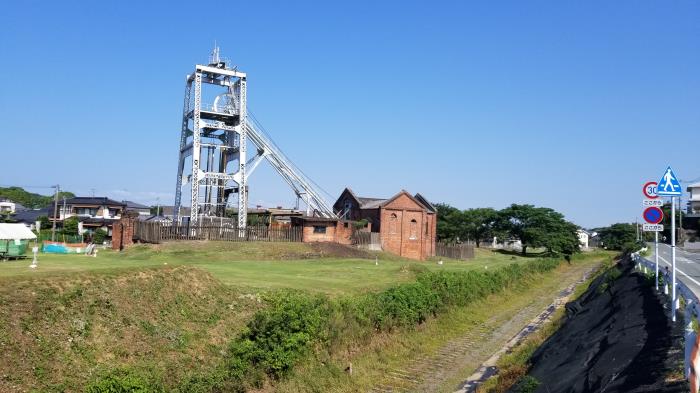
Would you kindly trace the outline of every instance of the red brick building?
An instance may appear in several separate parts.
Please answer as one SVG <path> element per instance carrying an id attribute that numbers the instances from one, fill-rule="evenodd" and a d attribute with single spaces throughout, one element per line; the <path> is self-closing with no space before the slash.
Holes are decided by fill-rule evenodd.
<path id="1" fill-rule="evenodd" d="M 370 231 L 380 233 L 381 248 L 385 251 L 409 258 L 422 260 L 435 255 L 436 229 L 437 217 L 435 208 L 420 194 L 412 195 L 403 190 L 391 198 L 387 199 L 359 197 L 354 194 L 351 189 L 346 188 L 340 196 L 334 205 L 334 210 L 341 219 L 356 221 L 365 219 L 370 223 Z"/>
<path id="2" fill-rule="evenodd" d="M 331 218 L 309 217 L 291 217 L 291 223 L 293 227 L 302 227 L 302 242 L 308 243 L 321 242 L 331 242 L 349 245 L 353 243 L 351 239 L 353 228 L 352 223 L 347 221 Z"/>

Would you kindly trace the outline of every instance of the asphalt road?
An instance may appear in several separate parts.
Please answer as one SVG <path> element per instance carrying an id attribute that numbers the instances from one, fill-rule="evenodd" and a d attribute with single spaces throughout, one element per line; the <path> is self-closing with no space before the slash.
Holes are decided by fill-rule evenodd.
<path id="1" fill-rule="evenodd" d="M 700 298 L 700 252 L 692 252 L 684 251 L 682 248 L 676 247 L 676 263 L 677 279 L 682 281 L 685 284 Z M 672 261 L 671 254 L 671 249 L 670 245 L 659 243 L 659 268 L 662 272 L 667 265 L 670 271 Z M 651 256 L 646 259 L 655 262 L 654 249 L 654 243 L 649 243 L 649 248 L 652 252 Z"/>

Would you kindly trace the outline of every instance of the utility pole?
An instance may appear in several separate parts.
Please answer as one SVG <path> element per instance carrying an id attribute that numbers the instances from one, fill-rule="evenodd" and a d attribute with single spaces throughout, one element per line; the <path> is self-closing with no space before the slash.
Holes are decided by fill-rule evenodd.
<path id="1" fill-rule="evenodd" d="M 679 218 L 678 241 L 683 244 L 683 237 L 682 212 L 683 208 L 682 203 L 682 196 L 680 196 L 678 200 L 679 204 Z"/>
<path id="2" fill-rule="evenodd" d="M 156 199 L 157 205 L 156 217 L 160 216 L 160 204 L 159 199 L 161 198 L 157 197 Z"/>
<path id="3" fill-rule="evenodd" d="M 55 233 L 57 217 L 58 201 L 58 194 L 60 189 L 60 185 L 54 185 L 55 190 L 54 203 L 54 214 L 52 226 L 52 234 L 51 238 L 52 242 L 55 241 Z"/>
<path id="4" fill-rule="evenodd" d="M 60 217 L 62 221 L 63 237 L 63 241 L 65 242 L 65 230 L 66 210 L 66 197 L 64 196 L 62 197 L 63 201 L 62 210 Z"/>

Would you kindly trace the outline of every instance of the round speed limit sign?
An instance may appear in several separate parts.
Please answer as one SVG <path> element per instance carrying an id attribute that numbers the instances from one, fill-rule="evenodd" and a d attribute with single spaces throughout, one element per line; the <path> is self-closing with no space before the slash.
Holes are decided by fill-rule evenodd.
<path id="1" fill-rule="evenodd" d="M 645 183 L 643 187 L 643 193 L 646 197 L 650 199 L 654 199 L 658 198 L 657 191 L 657 182 L 650 181 L 650 182 Z"/>

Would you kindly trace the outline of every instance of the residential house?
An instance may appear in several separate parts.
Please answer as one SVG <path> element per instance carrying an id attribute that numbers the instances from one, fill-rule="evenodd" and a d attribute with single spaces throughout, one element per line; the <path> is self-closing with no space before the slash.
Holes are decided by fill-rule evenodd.
<path id="1" fill-rule="evenodd" d="M 44 216 L 49 217 L 49 208 L 44 208 L 42 209 L 24 210 L 16 213 L 12 217 L 13 221 L 23 224 L 32 230 L 36 230 L 36 223 L 40 217 Z M 47 229 L 46 227 L 42 229 Z"/>
<path id="2" fill-rule="evenodd" d="M 104 229 L 111 237 L 113 223 L 119 220 L 126 209 L 125 203 L 112 200 L 106 197 L 74 197 L 61 202 L 58 206 L 58 211 L 54 213 L 53 206 L 49 210 L 49 220 L 53 221 L 55 216 L 57 222 L 62 223 L 66 219 L 73 217 L 77 217 L 84 232 L 92 233 L 98 229 Z"/>
<path id="3" fill-rule="evenodd" d="M 405 189 L 388 199 L 356 196 L 351 189 L 346 188 L 335 203 L 333 207 L 335 212 L 342 220 L 354 221 L 367 220 L 369 231 L 379 233 L 382 250 L 409 258 L 422 260 L 435 255 L 437 211 L 421 194 L 411 195 Z"/>
<path id="4" fill-rule="evenodd" d="M 700 183 L 695 183 L 689 185 L 686 190 L 689 194 L 687 206 L 687 214 L 695 216 L 700 217 Z"/>
<path id="5" fill-rule="evenodd" d="M 6 198 L 0 198 L 0 213 L 6 213 L 13 214 L 20 211 L 26 210 L 26 208 L 22 205 L 11 200 Z"/>

